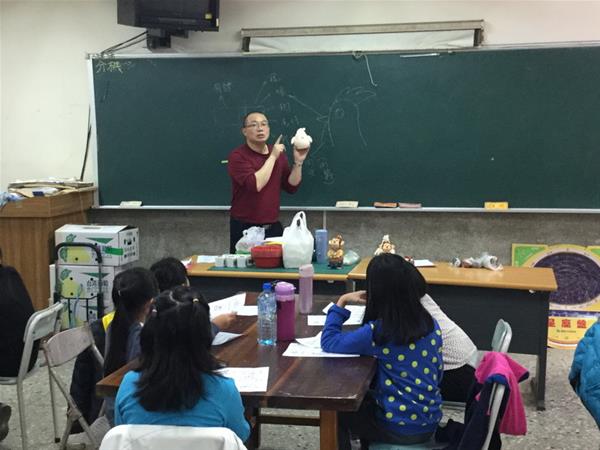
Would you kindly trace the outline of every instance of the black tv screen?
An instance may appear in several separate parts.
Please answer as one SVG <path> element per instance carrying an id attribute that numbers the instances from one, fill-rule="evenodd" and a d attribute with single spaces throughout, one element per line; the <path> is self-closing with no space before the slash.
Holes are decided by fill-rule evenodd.
<path id="1" fill-rule="evenodd" d="M 219 26 L 219 0 L 117 0 L 117 20 L 119 24 L 145 28 L 151 28 L 176 31 L 181 30 L 210 31 L 217 31 Z"/>

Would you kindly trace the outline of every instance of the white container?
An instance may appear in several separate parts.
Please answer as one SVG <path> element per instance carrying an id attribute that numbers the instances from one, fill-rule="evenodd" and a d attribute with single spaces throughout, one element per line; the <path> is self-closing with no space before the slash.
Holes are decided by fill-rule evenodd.
<path id="1" fill-rule="evenodd" d="M 215 259 L 214 266 L 217 267 L 223 267 L 225 266 L 225 262 L 224 257 L 223 255 L 219 256 L 216 256 Z"/>
<path id="2" fill-rule="evenodd" d="M 236 255 L 230 254 L 226 255 L 225 256 L 225 267 L 232 268 L 236 267 L 235 266 L 236 260 Z"/>
<path id="3" fill-rule="evenodd" d="M 123 225 L 83 225 L 67 224 L 55 230 L 55 244 L 65 243 L 88 243 L 98 247 L 101 252 L 104 266 L 120 266 L 139 260 L 139 229 Z M 66 247 L 59 250 L 58 259 L 59 264 L 82 265 L 91 265 L 96 264 L 96 254 L 91 249 L 83 247 Z"/>

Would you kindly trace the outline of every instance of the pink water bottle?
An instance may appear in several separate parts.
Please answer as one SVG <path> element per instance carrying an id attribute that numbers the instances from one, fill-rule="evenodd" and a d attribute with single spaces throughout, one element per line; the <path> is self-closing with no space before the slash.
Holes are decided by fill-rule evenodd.
<path id="1" fill-rule="evenodd" d="M 310 264 L 300 266 L 299 271 L 299 310 L 301 314 L 308 314 L 312 312 L 313 296 L 313 287 L 314 267 Z"/>
<path id="2" fill-rule="evenodd" d="M 290 341 L 295 339 L 295 297 L 294 292 L 295 288 L 293 284 L 285 282 L 278 282 L 276 285 L 275 290 L 277 305 L 277 341 Z"/>

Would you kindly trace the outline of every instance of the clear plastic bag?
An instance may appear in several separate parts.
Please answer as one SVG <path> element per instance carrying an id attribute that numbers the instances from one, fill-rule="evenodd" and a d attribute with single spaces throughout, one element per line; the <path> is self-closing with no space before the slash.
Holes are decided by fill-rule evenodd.
<path id="1" fill-rule="evenodd" d="M 263 227 L 253 226 L 243 231 L 243 237 L 235 244 L 236 253 L 245 254 L 249 254 L 252 247 L 262 244 L 265 238 L 265 231 Z"/>

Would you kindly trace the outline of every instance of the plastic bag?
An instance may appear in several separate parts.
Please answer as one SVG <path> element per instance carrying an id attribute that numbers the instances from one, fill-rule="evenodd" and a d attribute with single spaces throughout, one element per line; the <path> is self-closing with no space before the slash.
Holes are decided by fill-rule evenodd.
<path id="1" fill-rule="evenodd" d="M 302 265 L 311 263 L 313 254 L 314 244 L 314 239 L 307 226 L 305 213 L 302 210 L 295 215 L 290 225 L 284 229 L 283 236 L 283 262 L 285 268 L 298 268 Z"/>
<path id="2" fill-rule="evenodd" d="M 358 263 L 360 261 L 360 257 L 358 253 L 352 250 L 348 250 L 344 255 L 343 260 L 343 265 L 350 265 Z"/>
<path id="3" fill-rule="evenodd" d="M 264 240 L 265 236 L 265 231 L 263 227 L 253 226 L 243 231 L 243 237 L 235 244 L 236 253 L 249 254 L 252 247 L 262 244 Z"/>

